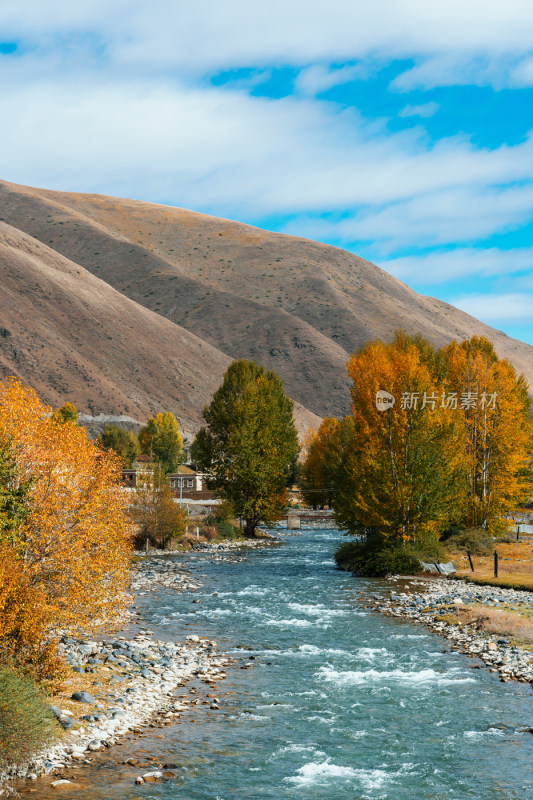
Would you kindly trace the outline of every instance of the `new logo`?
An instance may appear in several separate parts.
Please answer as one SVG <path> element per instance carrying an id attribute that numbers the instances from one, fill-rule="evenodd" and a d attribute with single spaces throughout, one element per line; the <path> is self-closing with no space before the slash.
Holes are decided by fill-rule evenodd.
<path id="1" fill-rule="evenodd" d="M 376 400 L 375 398 L 376 407 L 379 411 L 383 411 L 393 407 L 395 403 L 395 397 L 387 391 L 383 390 L 379 390 L 376 394 Z"/>

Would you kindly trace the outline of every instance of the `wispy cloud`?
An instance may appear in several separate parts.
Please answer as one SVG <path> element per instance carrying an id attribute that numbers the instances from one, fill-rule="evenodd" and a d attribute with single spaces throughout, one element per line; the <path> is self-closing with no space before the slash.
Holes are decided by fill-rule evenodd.
<path id="1" fill-rule="evenodd" d="M 475 295 L 461 296 L 451 301 L 452 304 L 471 315 L 488 323 L 494 323 L 517 322 L 530 319 L 533 305 L 533 295 L 515 294 L 479 294 Z"/>
<path id="2" fill-rule="evenodd" d="M 439 108 L 439 104 L 435 102 L 430 102 L 420 105 L 406 105 L 399 113 L 399 117 L 407 117 L 416 116 L 424 118 L 428 118 L 434 115 Z"/>
<path id="3" fill-rule="evenodd" d="M 0 127 L 0 172 L 5 179 L 60 188 L 118 193 L 233 215 L 254 215 L 258 221 L 267 215 L 284 214 L 297 217 L 290 230 L 325 237 L 333 234 L 344 242 L 373 241 L 388 248 L 405 244 L 441 244 L 470 241 L 523 224 L 533 213 L 533 139 L 510 146 L 480 149 L 459 136 L 432 143 L 416 129 L 392 134 L 380 121 L 365 120 L 356 111 L 305 98 L 268 99 L 232 89 L 173 82 L 115 80 L 105 84 L 94 74 L 58 81 L 45 73 L 44 79 L 20 80 L 20 71 L 0 61 L 3 115 L 15 123 Z M 343 212 L 343 221 L 332 223 L 312 216 Z"/>
<path id="4" fill-rule="evenodd" d="M 23 4 L 5 3 L 0 6 L 0 26 L 4 39 L 24 39 L 33 47 L 52 50 L 72 36 L 91 36 L 110 64 L 149 74 L 156 70 L 178 69 L 184 72 L 200 73 L 243 66 L 338 64 L 344 62 L 413 59 L 416 63 L 397 86 L 434 86 L 460 82 L 461 78 L 480 83 L 531 79 L 529 64 L 532 48 L 533 5 L 527 0 L 471 0 L 467 3 L 429 3 L 425 0 L 375 0 L 371 3 L 355 3 L 351 0 L 290 0 L 272 0 L 267 4 L 236 0 L 199 0 L 194 3 L 177 3 L 172 0 L 112 0 L 79 0 L 74 4 L 59 0 L 26 0 Z"/>
<path id="5" fill-rule="evenodd" d="M 380 261 L 380 266 L 403 281 L 437 285 L 453 280 L 482 276 L 490 278 L 513 275 L 520 275 L 525 272 L 527 276 L 533 273 L 533 248 L 520 248 L 508 251 L 495 248 L 456 248 L 452 250 L 431 252 L 423 255 L 415 255 Z"/>
<path id="6" fill-rule="evenodd" d="M 296 79 L 295 86 L 296 91 L 304 95 L 316 95 L 336 86 L 342 85 L 359 78 L 360 79 L 368 75 L 368 68 L 364 65 L 349 65 L 339 68 L 330 68 L 322 64 L 315 64 L 300 71 Z"/>

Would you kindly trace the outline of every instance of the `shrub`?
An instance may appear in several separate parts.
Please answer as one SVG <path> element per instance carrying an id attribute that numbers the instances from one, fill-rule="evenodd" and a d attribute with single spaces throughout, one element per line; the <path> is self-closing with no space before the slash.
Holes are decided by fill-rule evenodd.
<path id="1" fill-rule="evenodd" d="M 446 538 L 446 548 L 451 551 L 458 552 L 469 552 L 473 555 L 488 555 L 494 550 L 494 543 L 491 537 L 484 528 L 468 528 L 466 529 L 460 529 L 456 532 L 454 532 Z"/>
<path id="2" fill-rule="evenodd" d="M 371 540 L 367 542 L 347 542 L 340 545 L 335 554 L 336 563 L 339 568 L 353 572 L 359 576 L 374 577 L 383 577 L 393 574 L 419 574 L 422 570 L 419 559 L 411 548 L 407 546 L 390 546 L 382 541 L 378 542 Z"/>
<path id="3" fill-rule="evenodd" d="M 215 540 L 218 536 L 218 532 L 215 526 L 205 525 L 200 530 L 200 536 L 206 541 L 211 541 Z"/>
<path id="4" fill-rule="evenodd" d="M 7 666 L 0 667 L 0 769 L 6 769 L 13 765 L 26 762 L 49 742 L 54 737 L 54 717 L 46 702 L 44 694 L 31 679 L 16 672 Z"/>
<path id="5" fill-rule="evenodd" d="M 207 526 L 211 526 L 215 528 L 220 539 L 233 539 L 243 534 L 237 526 L 233 525 L 229 519 L 224 515 L 222 518 L 218 513 L 215 515 L 210 515 L 206 518 L 205 523 Z"/>

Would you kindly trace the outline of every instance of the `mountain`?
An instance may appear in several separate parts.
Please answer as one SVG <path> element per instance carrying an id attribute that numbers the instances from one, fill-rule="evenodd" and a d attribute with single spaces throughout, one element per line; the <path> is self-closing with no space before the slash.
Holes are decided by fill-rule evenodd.
<path id="1" fill-rule="evenodd" d="M 533 348 L 494 329 L 442 301 L 420 295 L 373 264 L 347 251 L 301 238 L 268 232 L 254 227 L 177 208 L 117 198 L 43 190 L 0 182 L 0 218 L 65 258 L 88 280 L 87 272 L 131 301 L 140 316 L 143 306 L 151 321 L 176 326 L 180 336 L 189 333 L 211 346 L 210 356 L 251 358 L 279 372 L 289 395 L 318 416 L 345 414 L 350 403 L 345 363 L 355 349 L 370 338 L 389 338 L 397 327 L 422 334 L 438 345 L 477 334 L 489 337 L 501 357 L 507 357 L 533 384 Z M 94 360 L 97 347 L 88 344 Z M 134 363 L 138 355 L 132 352 L 130 363 Z"/>
<path id="2" fill-rule="evenodd" d="M 0 266 L 1 286 L 0 373 L 24 378 L 49 404 L 58 405 L 71 397 L 84 412 L 120 411 L 144 421 L 154 411 L 172 407 L 186 432 L 194 432 L 200 426 L 202 409 L 217 388 L 230 361 L 228 357 L 194 335 L 122 295 L 103 281 L 28 235 L 0 221 Z M 302 429 L 316 423 L 315 417 L 298 408 Z"/>

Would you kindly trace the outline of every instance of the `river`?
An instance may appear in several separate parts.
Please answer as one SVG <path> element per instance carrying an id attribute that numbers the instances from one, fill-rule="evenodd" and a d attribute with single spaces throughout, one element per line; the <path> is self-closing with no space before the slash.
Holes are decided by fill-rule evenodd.
<path id="1" fill-rule="evenodd" d="M 286 538 L 281 547 L 245 552 L 241 562 L 217 562 L 210 554 L 194 553 L 178 557 L 202 577 L 203 588 L 193 596 L 162 590 L 137 601 L 156 638 L 180 639 L 193 632 L 217 640 L 221 652 L 231 652 L 237 661 L 217 690 L 222 710 L 213 712 L 205 704 L 185 713 L 179 723 L 162 729 L 151 729 L 96 758 L 96 765 L 75 772 L 82 775 L 82 788 L 75 793 L 63 790 L 60 796 L 80 800 L 171 800 L 341 799 L 360 800 L 528 800 L 533 797 L 533 734 L 518 732 L 519 726 L 533 726 L 533 699 L 529 685 L 503 683 L 486 669 L 471 670 L 476 661 L 451 650 L 448 643 L 417 625 L 388 618 L 361 607 L 360 590 L 387 591 L 391 583 L 358 579 L 335 569 L 333 554 L 341 536 L 336 530 L 317 530 Z M 147 753 L 177 765 L 176 777 L 167 783 L 134 786 L 136 770 L 121 763 L 130 755 Z M 53 797 L 58 791 L 44 792 L 34 785 L 32 797 Z M 240 669 L 246 662 L 254 664 L 251 669 Z"/>

